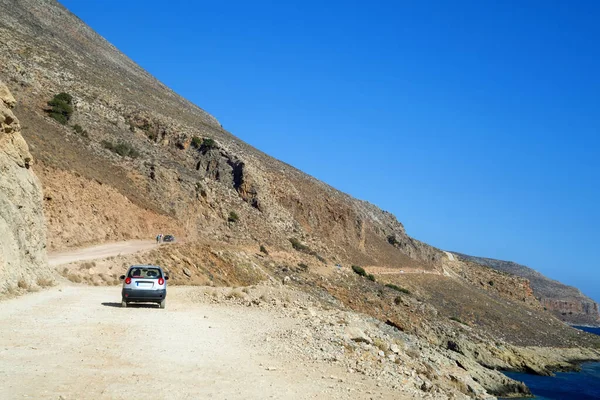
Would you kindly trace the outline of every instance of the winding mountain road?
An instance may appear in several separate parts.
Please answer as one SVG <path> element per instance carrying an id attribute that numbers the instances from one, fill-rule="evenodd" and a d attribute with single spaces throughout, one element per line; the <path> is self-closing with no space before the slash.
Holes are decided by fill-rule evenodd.
<path id="1" fill-rule="evenodd" d="M 149 251 L 159 246 L 159 244 L 152 240 L 132 240 L 128 241 L 102 244 L 90 247 L 51 253 L 48 256 L 49 265 L 54 266 L 66 264 L 78 261 L 85 261 L 135 253 Z"/>

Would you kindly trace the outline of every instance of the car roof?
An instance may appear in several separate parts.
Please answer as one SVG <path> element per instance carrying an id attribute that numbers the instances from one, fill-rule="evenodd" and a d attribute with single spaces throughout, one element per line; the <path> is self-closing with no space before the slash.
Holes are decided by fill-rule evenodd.
<path id="1" fill-rule="evenodd" d="M 140 268 L 152 268 L 163 269 L 159 266 L 155 265 L 147 265 L 143 264 L 141 265 L 132 265 L 127 269 Z"/>

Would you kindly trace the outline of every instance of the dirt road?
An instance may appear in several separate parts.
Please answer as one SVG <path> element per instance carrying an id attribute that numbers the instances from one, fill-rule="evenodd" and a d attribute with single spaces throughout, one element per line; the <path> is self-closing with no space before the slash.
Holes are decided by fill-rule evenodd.
<path id="1" fill-rule="evenodd" d="M 394 398 L 393 394 L 377 387 L 374 381 L 323 362 L 304 361 L 289 353 L 273 354 L 273 349 L 281 348 L 282 332 L 291 329 L 300 329 L 299 321 L 284 317 L 272 310 L 209 304 L 196 301 L 192 295 L 199 288 L 183 287 L 170 287 L 167 309 L 161 310 L 152 305 L 120 308 L 120 287 L 64 286 L 0 302 L 0 399 L 197 399 L 206 398 L 223 399 Z M 332 376 L 344 377 L 343 383 L 328 378 Z"/>
<path id="2" fill-rule="evenodd" d="M 104 244 L 80 249 L 63 251 L 63 252 L 50 253 L 48 257 L 50 266 L 54 266 L 71 263 L 77 261 L 84 261 L 134 253 L 148 251 L 157 247 L 158 245 L 155 241 L 149 240 L 133 240 L 131 241 L 117 242 Z"/>

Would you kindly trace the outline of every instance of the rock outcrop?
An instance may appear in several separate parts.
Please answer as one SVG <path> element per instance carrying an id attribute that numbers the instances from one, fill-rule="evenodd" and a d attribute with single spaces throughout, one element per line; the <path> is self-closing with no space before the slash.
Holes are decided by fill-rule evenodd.
<path id="1" fill-rule="evenodd" d="M 15 106 L 16 101 L 6 86 L 0 80 L 0 248 L 0 293 L 12 290 L 18 286 L 22 289 L 48 284 L 51 280 L 51 275 L 47 266 L 46 245 L 46 229 L 43 211 L 41 185 L 30 167 L 34 160 L 28 149 L 27 144 L 20 133 L 21 129 L 19 122 L 11 110 Z"/>

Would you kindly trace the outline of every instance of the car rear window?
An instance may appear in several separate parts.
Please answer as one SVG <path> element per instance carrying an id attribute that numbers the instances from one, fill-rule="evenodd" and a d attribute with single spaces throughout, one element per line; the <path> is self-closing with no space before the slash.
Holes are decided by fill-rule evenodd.
<path id="1" fill-rule="evenodd" d="M 137 267 L 129 270 L 128 277 L 132 278 L 151 279 L 157 279 L 162 277 L 161 270 L 157 268 L 145 267 Z"/>

